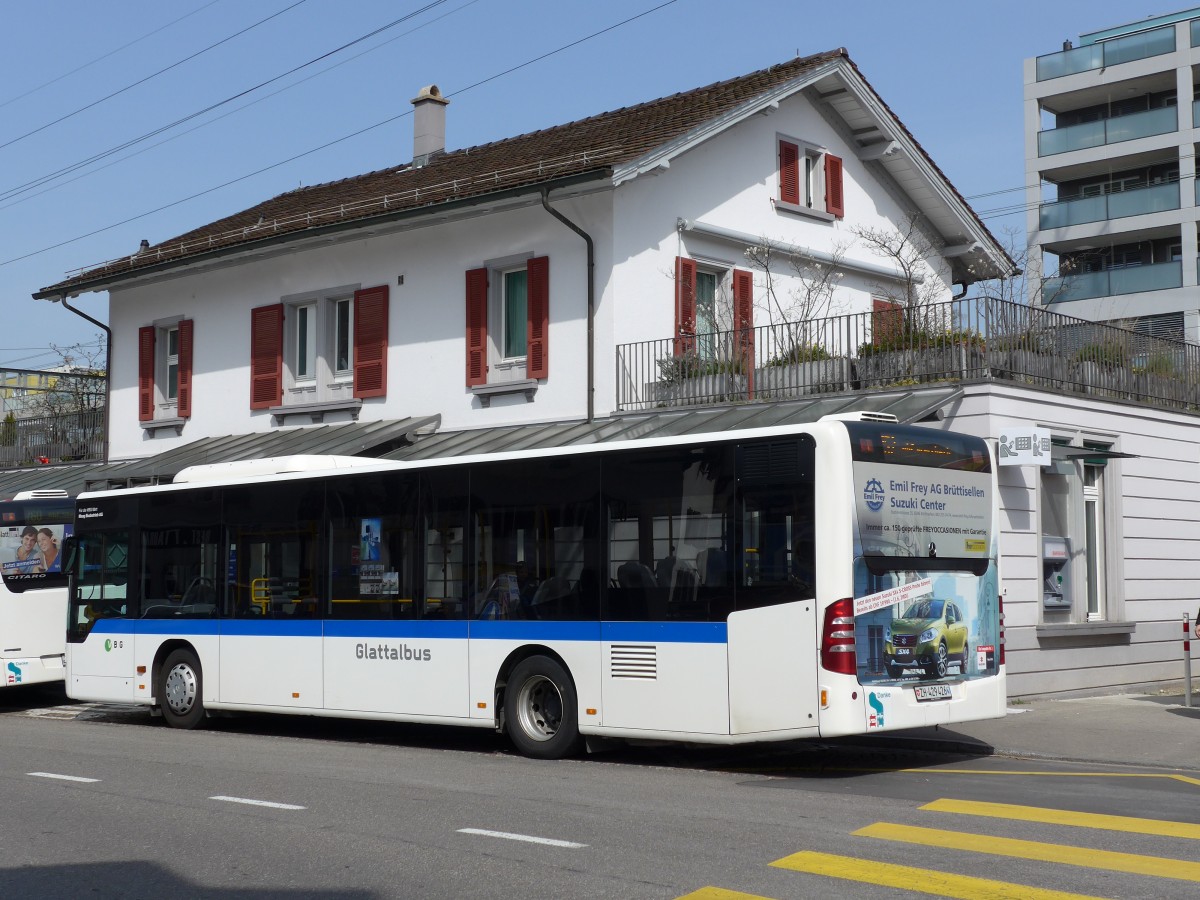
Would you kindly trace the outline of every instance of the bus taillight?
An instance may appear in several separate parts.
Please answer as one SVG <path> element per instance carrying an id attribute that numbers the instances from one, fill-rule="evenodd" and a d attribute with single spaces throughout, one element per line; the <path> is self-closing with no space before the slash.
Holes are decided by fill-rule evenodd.
<path id="1" fill-rule="evenodd" d="M 823 668 L 835 672 L 854 675 L 857 671 L 856 664 L 853 607 L 853 598 L 844 598 L 833 603 L 825 611 L 821 648 L 821 663 Z"/>
<path id="2" fill-rule="evenodd" d="M 1002 667 L 1005 663 L 1005 646 L 1004 623 L 1003 596 L 999 594 L 998 599 L 999 621 L 999 634 L 998 665 Z"/>

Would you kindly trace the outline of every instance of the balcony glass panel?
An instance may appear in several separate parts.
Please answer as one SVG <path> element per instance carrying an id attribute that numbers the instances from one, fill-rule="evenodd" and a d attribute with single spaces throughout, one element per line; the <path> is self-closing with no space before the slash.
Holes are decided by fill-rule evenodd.
<path id="1" fill-rule="evenodd" d="M 1193 20 L 1190 25 L 1191 31 L 1191 44 L 1193 47 L 1200 46 L 1200 20 Z"/>
<path id="2" fill-rule="evenodd" d="M 1161 108 L 1105 120 L 1106 130 L 1106 143 L 1115 143 L 1174 131 L 1177 127 L 1177 107 L 1165 107 Z"/>
<path id="3" fill-rule="evenodd" d="M 1104 42 L 1104 66 L 1110 66 L 1172 52 L 1175 50 L 1175 29 L 1174 24 L 1139 34 L 1131 35 L 1110 41 Z"/>
<path id="4" fill-rule="evenodd" d="M 1109 271 L 1110 281 L 1110 294 L 1117 295 L 1182 287 L 1182 265 L 1180 261 L 1167 262 L 1113 270 Z"/>
<path id="5" fill-rule="evenodd" d="M 1180 208 L 1180 196 L 1178 182 L 1173 182 L 1134 190 L 1109 194 L 1106 196 L 1108 208 L 1108 218 L 1112 219 Z"/>
<path id="6" fill-rule="evenodd" d="M 1167 133 L 1176 130 L 1177 116 L 1175 107 L 1165 107 L 1109 119 L 1042 131 L 1038 133 L 1039 155 L 1045 156 Z"/>
<path id="7" fill-rule="evenodd" d="M 1042 131 L 1038 134 L 1039 156 L 1047 156 L 1080 149 L 1102 146 L 1105 142 L 1105 122 L 1098 121 Z"/>
<path id="8" fill-rule="evenodd" d="M 1162 263 L 1078 274 L 1064 278 L 1047 279 L 1043 287 L 1045 302 L 1053 303 L 1182 287 L 1182 264 L 1179 260 Z"/>
<path id="9" fill-rule="evenodd" d="M 1066 302 L 1108 295 L 1108 272 L 1094 272 L 1092 273 L 1082 273 L 1068 277 L 1047 279 L 1043 287 L 1044 302 L 1051 303 Z"/>
<path id="10" fill-rule="evenodd" d="M 1088 45 L 1038 57 L 1036 61 L 1036 75 L 1038 82 L 1103 67 L 1103 45 Z"/>
<path id="11" fill-rule="evenodd" d="M 1108 218 L 1106 199 L 1105 195 L 1041 204 L 1039 229 L 1044 230 L 1091 222 L 1103 221 Z"/>
<path id="12" fill-rule="evenodd" d="M 1200 127 L 1200 101 L 1193 101 L 1193 119 L 1192 117 L 1193 127 Z"/>
<path id="13" fill-rule="evenodd" d="M 1042 56 L 1036 60 L 1036 79 L 1042 81 L 1172 52 L 1175 50 L 1175 30 L 1173 24 L 1138 34 L 1131 35 L 1098 44 L 1089 45 Z M 1198 46 L 1198 20 L 1191 23 L 1192 31 L 1192 46 Z"/>

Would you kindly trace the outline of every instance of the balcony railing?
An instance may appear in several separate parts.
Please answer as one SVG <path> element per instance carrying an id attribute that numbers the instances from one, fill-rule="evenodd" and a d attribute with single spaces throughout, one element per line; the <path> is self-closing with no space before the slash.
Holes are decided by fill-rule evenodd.
<path id="1" fill-rule="evenodd" d="M 1040 208 L 1039 224 L 1040 230 L 1045 230 L 1181 208 L 1178 182 L 1172 182 L 1159 185 L 1090 197 L 1043 203 Z"/>
<path id="2" fill-rule="evenodd" d="M 54 416 L 43 416 L 0 421 L 0 468 L 68 463 L 102 461 L 104 456 L 104 410 L 90 410 Z"/>
<path id="3" fill-rule="evenodd" d="M 1048 156 L 1078 150 L 1102 146 L 1175 131 L 1178 119 L 1176 107 L 1168 106 L 1101 120 L 1045 130 L 1038 133 L 1039 156 Z"/>
<path id="4" fill-rule="evenodd" d="M 707 335 L 624 344 L 617 347 L 617 407 L 625 411 L 793 399 L 814 395 L 841 394 L 928 383 L 1002 381 L 1030 384 L 1066 393 L 1086 394 L 1193 411 L 1200 409 L 1200 346 L 1059 314 L 1043 308 L 1000 300 L 964 299 L 910 311 L 898 309 L 795 323 L 780 323 Z"/>
<path id="5" fill-rule="evenodd" d="M 1176 48 L 1174 24 L 1141 33 L 1045 55 L 1036 59 L 1036 77 L 1038 82 L 1173 52 Z M 1192 22 L 1192 41 L 1194 47 L 1196 40 L 1196 23 Z"/>
<path id="6" fill-rule="evenodd" d="M 1177 260 L 1167 262 L 1075 274 L 1061 278 L 1047 279 L 1043 289 L 1043 296 L 1052 303 L 1178 288 L 1182 287 L 1182 262 Z"/>

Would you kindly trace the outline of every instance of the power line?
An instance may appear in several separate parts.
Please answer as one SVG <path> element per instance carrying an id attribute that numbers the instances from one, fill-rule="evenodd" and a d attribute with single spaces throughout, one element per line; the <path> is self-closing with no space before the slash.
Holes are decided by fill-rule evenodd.
<path id="1" fill-rule="evenodd" d="M 230 103 L 364 41 L 443 4 L 449 0 L 434 0 L 425 6 L 289 70 L 172 122 L 80 161 L 14 188 L 0 191 L 0 201 L 11 199 L 79 169 L 120 152 Z"/>
<path id="2" fill-rule="evenodd" d="M 462 4 L 389 39 L 291 83 L 274 91 L 168 137 L 163 140 L 145 147 L 79 174 L 72 178 L 60 179 L 39 191 L 30 193 L 31 188 L 22 192 L 26 196 L 0 206 L 0 212 L 80 180 L 169 143 L 279 95 L 391 44 L 480 2 L 480 0 L 467 0 Z M 6 199 L 0 195 L 0 200 Z"/>
<path id="3" fill-rule="evenodd" d="M 254 171 L 139 214 L 46 247 L 0 262 L 0 268 L 79 241 L 147 217 L 206 195 L 355 138 L 412 114 L 411 109 Z M 677 2 L 677 0 L 667 0 L 658 5 L 548 52 L 533 58 L 446 95 L 450 97 L 460 96 L 477 87 L 522 69 L 658 11 Z M 439 5 L 433 2 L 428 8 Z"/>
<path id="4" fill-rule="evenodd" d="M 291 5 L 248 26 L 176 62 L 66 114 L 61 116 L 34 129 L 0 144 L 0 150 L 8 147 L 64 121 L 130 90 L 182 65 L 286 13 L 309 1 L 307 0 L 296 0 Z"/>
<path id="5" fill-rule="evenodd" d="M 0 109 L 69 77 L 128 48 L 197 14 L 215 5 L 221 0 L 210 0 L 210 2 L 135 39 L 102 55 L 80 65 L 73 69 L 54 78 L 0 103 Z"/>

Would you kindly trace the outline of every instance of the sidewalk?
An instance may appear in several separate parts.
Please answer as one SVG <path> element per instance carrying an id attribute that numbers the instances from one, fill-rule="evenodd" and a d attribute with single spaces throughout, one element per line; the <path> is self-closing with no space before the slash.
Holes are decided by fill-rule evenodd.
<path id="1" fill-rule="evenodd" d="M 1191 708 L 1186 708 L 1183 693 L 1116 695 L 1081 699 L 1039 700 L 1010 705 L 1005 718 L 913 730 L 895 735 L 906 741 L 936 744 L 949 751 L 977 753 L 981 751 L 1024 758 L 1065 760 L 1200 771 L 1200 695 L 1193 691 Z"/>

